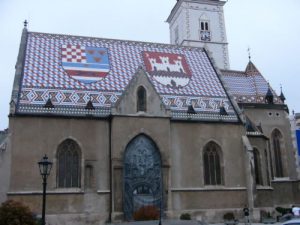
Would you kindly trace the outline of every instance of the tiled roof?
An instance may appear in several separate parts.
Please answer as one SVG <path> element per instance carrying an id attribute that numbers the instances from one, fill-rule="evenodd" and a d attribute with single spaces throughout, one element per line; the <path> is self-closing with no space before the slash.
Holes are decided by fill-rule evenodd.
<path id="1" fill-rule="evenodd" d="M 239 103 L 265 103 L 265 97 L 268 91 L 269 85 L 265 79 L 257 69 L 254 64 L 250 61 L 247 66 L 245 71 L 223 70 L 221 71 L 223 79 L 226 85 L 229 89 L 229 92 L 233 95 L 235 100 Z M 272 91 L 274 98 L 274 103 L 282 104 L 280 99 L 277 95 L 273 89 Z"/>
<path id="2" fill-rule="evenodd" d="M 72 111 L 83 110 L 90 99 L 97 110 L 103 109 L 108 112 L 110 107 L 114 105 L 120 97 L 139 67 L 143 68 L 147 73 L 154 87 L 164 103 L 168 107 L 173 111 L 186 111 L 189 104 L 193 104 L 196 112 L 219 114 L 219 107 L 222 103 L 226 110 L 231 116 L 236 114 L 205 51 L 200 48 L 192 48 L 163 44 L 107 39 L 28 32 L 27 44 L 23 76 L 21 83 L 20 96 L 17 109 L 19 113 L 46 113 L 43 107 L 49 98 L 55 107 L 54 114 L 68 114 Z"/>

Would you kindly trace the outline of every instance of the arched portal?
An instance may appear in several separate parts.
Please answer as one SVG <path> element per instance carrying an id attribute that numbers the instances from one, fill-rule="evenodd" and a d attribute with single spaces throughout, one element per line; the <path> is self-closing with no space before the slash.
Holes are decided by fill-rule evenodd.
<path id="1" fill-rule="evenodd" d="M 123 176 L 124 182 L 123 190 L 124 196 L 124 212 L 126 220 L 133 220 L 133 213 L 143 206 L 147 206 L 149 205 L 157 207 L 159 210 L 162 206 L 162 180 L 161 161 L 161 157 L 158 149 L 155 143 L 151 139 L 144 135 L 139 135 L 130 142 L 126 148 L 124 158 L 124 172 Z"/>

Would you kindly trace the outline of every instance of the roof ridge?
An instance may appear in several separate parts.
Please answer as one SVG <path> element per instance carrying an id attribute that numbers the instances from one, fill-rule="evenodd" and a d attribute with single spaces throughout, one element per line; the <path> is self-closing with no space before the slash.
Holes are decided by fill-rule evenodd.
<path id="1" fill-rule="evenodd" d="M 156 42 L 144 41 L 133 40 L 123 39 L 108 38 L 89 36 L 82 36 L 78 35 L 66 34 L 52 33 L 40 32 L 28 31 L 28 34 L 33 34 L 50 35 L 63 36 L 79 38 L 89 38 L 99 40 L 113 41 L 126 42 L 136 43 L 143 44 L 153 44 L 161 46 L 177 48 L 184 49 L 192 49 L 204 51 L 204 48 L 202 47 L 185 46 L 181 45 L 177 45 L 173 44 Z"/>

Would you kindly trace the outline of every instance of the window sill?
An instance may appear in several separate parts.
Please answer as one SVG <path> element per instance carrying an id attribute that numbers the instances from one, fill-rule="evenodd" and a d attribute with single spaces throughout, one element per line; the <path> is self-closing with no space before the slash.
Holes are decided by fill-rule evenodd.
<path id="1" fill-rule="evenodd" d="M 237 191 L 246 190 L 246 188 L 244 187 L 226 187 L 221 185 L 219 186 L 206 186 L 203 188 L 171 188 L 171 191 L 174 192 L 179 192 L 196 191 Z"/>
<path id="2" fill-rule="evenodd" d="M 60 194 L 82 194 L 85 192 L 79 188 L 61 188 L 59 189 L 51 190 L 47 190 L 47 195 Z M 42 195 L 43 193 L 43 192 L 39 190 L 38 191 L 34 190 L 36 191 L 21 191 L 9 192 L 6 194 L 11 195 Z"/>

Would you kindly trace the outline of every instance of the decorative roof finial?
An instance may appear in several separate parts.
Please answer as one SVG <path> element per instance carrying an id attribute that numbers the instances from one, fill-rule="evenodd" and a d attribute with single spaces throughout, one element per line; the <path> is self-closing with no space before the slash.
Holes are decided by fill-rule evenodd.
<path id="1" fill-rule="evenodd" d="M 27 28 L 28 23 L 26 19 L 24 22 L 24 28 Z"/>
<path id="2" fill-rule="evenodd" d="M 286 99 L 282 91 L 282 84 L 280 84 L 280 86 L 281 92 L 279 97 L 283 103 L 284 103 L 284 102 Z"/>
<path id="3" fill-rule="evenodd" d="M 249 46 L 247 50 L 248 52 L 248 56 L 250 62 L 251 60 L 251 50 Z"/>

